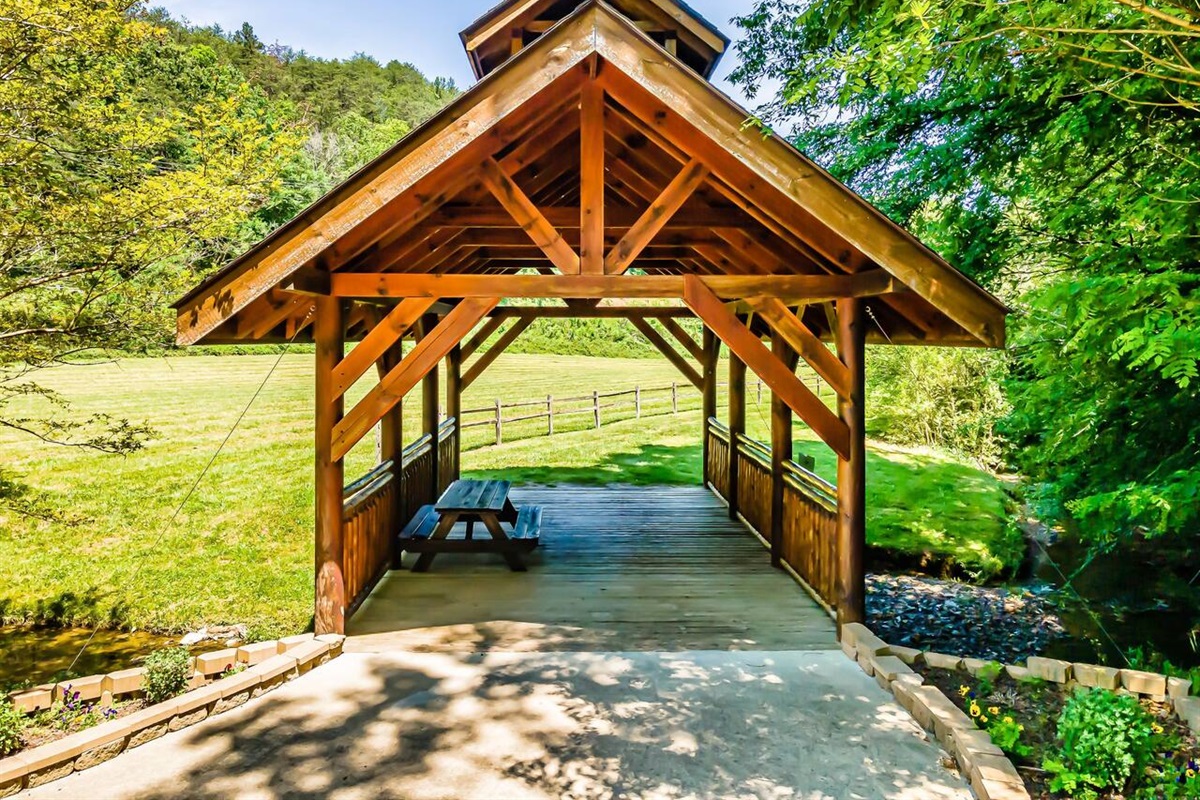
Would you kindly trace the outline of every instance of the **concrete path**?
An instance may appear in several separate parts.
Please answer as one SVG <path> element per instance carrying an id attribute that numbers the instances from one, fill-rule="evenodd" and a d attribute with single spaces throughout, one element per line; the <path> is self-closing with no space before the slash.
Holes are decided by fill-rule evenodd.
<path id="1" fill-rule="evenodd" d="M 943 768 L 943 754 L 888 695 L 839 652 L 697 652 L 350 653 L 245 706 L 143 746 L 95 768 L 26 793 L 29 798 L 401 798 L 419 800 L 434 798 L 701 798 L 919 800 L 971 797 L 963 779 Z"/>

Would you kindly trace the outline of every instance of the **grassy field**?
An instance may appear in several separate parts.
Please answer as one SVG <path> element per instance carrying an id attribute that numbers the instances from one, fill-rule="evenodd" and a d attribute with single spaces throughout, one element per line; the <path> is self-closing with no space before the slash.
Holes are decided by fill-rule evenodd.
<path id="1" fill-rule="evenodd" d="M 72 516 L 67 522 L 0 517 L 0 561 L 6 565 L 0 592 L 0 618 L 99 622 L 172 631 L 205 623 L 248 622 L 260 636 L 300 630 L 309 622 L 312 586 L 311 355 L 287 355 L 282 361 L 200 486 L 171 525 L 170 517 L 276 360 L 274 355 L 135 360 L 46 371 L 39 379 L 72 400 L 79 411 L 105 411 L 152 424 L 158 435 L 146 450 L 123 458 L 46 446 L 10 432 L 0 435 L 8 468 L 49 495 Z M 669 395 L 647 396 L 642 420 L 632 420 L 633 407 L 605 409 L 603 428 L 594 431 L 587 414 L 556 422 L 556 436 L 508 440 L 544 429 L 544 421 L 505 426 L 506 444 L 493 447 L 488 427 L 467 431 L 463 466 L 472 474 L 501 474 L 516 481 L 561 482 L 696 483 L 700 477 L 699 401 L 695 391 L 681 389 L 680 414 L 669 414 Z M 1016 552 L 1004 522 L 1004 495 L 997 479 L 951 458 L 872 443 L 868 460 L 869 537 L 873 543 L 908 551 L 929 550 L 987 570 L 1012 560 Z M 664 361 L 506 354 L 464 397 L 464 407 L 487 407 L 498 397 L 508 401 L 669 384 L 680 379 Z M 814 455 L 818 472 L 832 478 L 835 458 L 798 426 L 797 450 Z M 364 472 L 375 460 L 370 436 L 348 457 L 347 478 Z M 750 395 L 748 433 L 762 439 L 767 433 L 767 396 L 760 405 Z M 421 403 L 415 395 L 406 405 L 407 439 L 414 438 Z M 349 396 L 352 402 L 367 388 L 359 385 Z"/>

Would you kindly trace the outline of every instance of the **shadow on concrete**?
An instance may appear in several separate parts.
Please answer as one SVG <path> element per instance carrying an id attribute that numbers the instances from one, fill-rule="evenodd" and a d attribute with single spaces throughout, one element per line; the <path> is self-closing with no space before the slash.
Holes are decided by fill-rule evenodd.
<path id="1" fill-rule="evenodd" d="M 940 755 L 906 715 L 839 653 L 481 653 L 349 654 L 254 703 L 158 741 L 46 789 L 70 793 L 85 784 L 106 796 L 154 798 L 196 797 L 593 798 L 633 797 L 866 798 L 905 800 L 970 797 L 961 780 L 940 767 Z"/>

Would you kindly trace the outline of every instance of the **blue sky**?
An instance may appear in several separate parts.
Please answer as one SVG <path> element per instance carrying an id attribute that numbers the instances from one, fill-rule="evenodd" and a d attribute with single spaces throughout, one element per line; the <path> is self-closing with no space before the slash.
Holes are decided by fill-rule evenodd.
<path id="1" fill-rule="evenodd" d="M 457 33 L 499 0 L 285 0 L 151 0 L 151 5 L 163 6 L 174 15 L 201 25 L 218 24 L 227 29 L 239 28 L 244 21 L 249 21 L 262 41 L 283 43 L 321 57 L 334 58 L 347 57 L 361 51 L 385 62 L 395 59 L 413 63 L 430 77 L 439 75 L 451 77 L 464 89 L 474 82 Z M 750 11 L 752 0 L 688 0 L 688 4 L 733 39 L 737 32 L 729 18 Z M 727 55 L 718 67 L 718 84 L 735 99 L 744 103 L 742 95 L 723 80 L 734 65 L 735 57 Z"/>

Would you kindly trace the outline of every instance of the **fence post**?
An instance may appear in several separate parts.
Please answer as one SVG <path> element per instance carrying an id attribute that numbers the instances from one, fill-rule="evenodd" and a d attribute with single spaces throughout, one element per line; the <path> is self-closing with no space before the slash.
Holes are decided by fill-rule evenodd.
<path id="1" fill-rule="evenodd" d="M 495 419 L 494 423 L 495 429 L 495 445 L 499 445 L 502 444 L 502 408 L 501 401 L 498 397 L 495 401 Z"/>
<path id="2" fill-rule="evenodd" d="M 763 384 L 761 378 L 756 380 L 757 386 L 757 402 L 761 404 L 762 398 L 762 390 Z"/>
<path id="3" fill-rule="evenodd" d="M 641 413 L 641 402 L 640 387 L 635 387 L 634 393 L 635 395 L 635 419 L 640 419 Z"/>
<path id="4" fill-rule="evenodd" d="M 547 395 L 546 406 L 547 404 L 548 431 L 548 435 L 551 436 L 554 434 L 553 416 L 553 409 L 552 404 L 553 400 L 552 395 Z"/>
<path id="5" fill-rule="evenodd" d="M 600 399 L 598 390 L 593 392 L 594 420 L 595 428 L 599 429 L 601 427 L 600 406 Z"/>
<path id="6" fill-rule="evenodd" d="M 672 381 L 671 390 L 672 414 L 678 414 L 678 402 L 677 383 Z"/>

